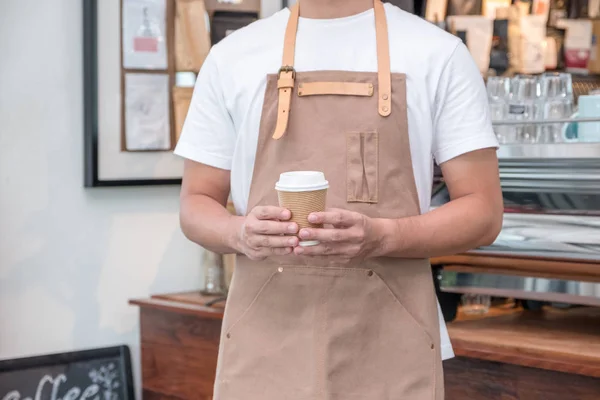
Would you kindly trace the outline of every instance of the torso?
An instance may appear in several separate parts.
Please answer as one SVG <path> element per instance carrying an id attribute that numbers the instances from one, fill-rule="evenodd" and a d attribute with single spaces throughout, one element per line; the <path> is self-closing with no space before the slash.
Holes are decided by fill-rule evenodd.
<path id="1" fill-rule="evenodd" d="M 240 215 L 246 212 L 253 169 L 267 74 L 277 71 L 281 63 L 283 36 L 290 11 L 286 9 L 233 34 L 214 48 L 213 52 L 219 67 L 219 74 L 224 92 L 230 94 L 224 99 L 236 129 L 236 140 L 231 169 L 231 195 L 237 211 Z M 386 5 L 390 43 L 390 59 L 392 71 L 406 74 L 409 135 L 413 168 L 421 213 L 429 209 L 432 182 L 434 145 L 433 134 L 433 107 L 436 100 L 437 78 L 459 40 L 429 23 L 390 5 Z M 300 19 L 297 39 L 295 67 L 297 71 L 334 70 L 376 72 L 377 68 L 373 11 L 369 11 L 347 18 L 325 21 Z"/>

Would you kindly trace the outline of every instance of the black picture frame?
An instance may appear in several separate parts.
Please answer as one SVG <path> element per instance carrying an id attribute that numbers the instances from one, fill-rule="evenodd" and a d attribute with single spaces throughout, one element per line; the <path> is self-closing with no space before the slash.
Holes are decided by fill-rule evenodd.
<path id="1" fill-rule="evenodd" d="M 98 109 L 98 35 L 97 0 L 83 0 L 83 69 L 84 143 L 84 187 L 108 187 L 131 186 L 166 185 L 181 185 L 181 179 L 133 179 L 103 180 L 99 179 L 98 150 L 98 134 L 99 130 Z"/>
<path id="2" fill-rule="evenodd" d="M 122 374 L 120 381 L 126 385 L 125 392 L 126 398 L 122 400 L 135 400 L 135 395 L 131 357 L 129 347 L 125 345 L 111 347 L 92 349 L 63 353 L 59 353 L 8 360 L 0 360 L 0 373 L 23 370 L 33 368 L 47 367 L 89 361 L 106 358 L 118 358 L 120 362 Z"/>

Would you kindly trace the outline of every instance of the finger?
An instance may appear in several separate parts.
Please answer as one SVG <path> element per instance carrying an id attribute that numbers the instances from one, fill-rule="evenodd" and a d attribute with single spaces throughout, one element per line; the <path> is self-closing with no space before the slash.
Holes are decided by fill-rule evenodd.
<path id="1" fill-rule="evenodd" d="M 252 252 L 249 256 L 252 260 L 260 261 L 265 259 L 270 256 L 283 256 L 287 255 L 292 254 L 294 248 L 288 247 L 282 248 L 263 248 L 259 250 Z"/>
<path id="2" fill-rule="evenodd" d="M 314 246 L 301 247 L 303 246 L 296 247 L 293 252 L 297 255 L 316 256 L 327 256 L 342 255 L 346 253 L 345 247 L 333 245 L 329 243 L 321 243 Z"/>
<path id="3" fill-rule="evenodd" d="M 309 222 L 316 224 L 329 224 L 339 228 L 350 227 L 356 224 L 357 220 L 355 213 L 345 210 L 333 209 L 323 212 L 311 213 L 308 217 Z"/>
<path id="4" fill-rule="evenodd" d="M 298 233 L 298 225 L 294 222 L 283 222 L 263 220 L 255 220 L 249 227 L 251 232 L 260 234 L 265 235 L 276 235 L 290 233 Z"/>
<path id="5" fill-rule="evenodd" d="M 292 253 L 293 251 L 293 247 L 286 247 L 284 248 L 271 248 L 270 250 L 272 255 L 279 256 L 287 255 Z"/>
<path id="6" fill-rule="evenodd" d="M 248 243 L 253 249 L 270 248 L 277 248 L 294 247 L 298 245 L 298 238 L 295 236 L 285 236 L 263 235 L 253 235 L 248 238 Z"/>
<path id="7" fill-rule="evenodd" d="M 320 229 L 304 228 L 300 230 L 299 235 L 302 240 L 318 240 L 322 242 L 332 243 L 347 242 L 351 241 L 355 238 L 353 232 L 349 229 L 330 229 L 324 228 Z"/>
<path id="8" fill-rule="evenodd" d="M 291 219 L 291 212 L 284 208 L 273 206 L 256 206 L 251 212 L 257 219 L 262 220 L 277 220 L 277 219 L 285 221 Z"/>

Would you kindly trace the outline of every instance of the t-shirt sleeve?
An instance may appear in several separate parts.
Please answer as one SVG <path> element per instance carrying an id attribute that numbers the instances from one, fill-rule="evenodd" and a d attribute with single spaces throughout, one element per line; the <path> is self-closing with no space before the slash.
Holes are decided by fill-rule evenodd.
<path id="1" fill-rule="evenodd" d="M 437 163 L 440 164 L 465 153 L 485 148 L 498 148 L 498 143 L 491 124 L 487 94 L 484 82 L 477 67 L 468 50 L 464 44 L 459 43 L 442 71 L 437 87 L 434 104 L 434 132 L 432 153 Z"/>
<path id="2" fill-rule="evenodd" d="M 218 66 L 213 53 L 209 53 L 198 75 L 193 94 L 190 107 L 178 142 L 174 152 L 178 155 L 188 159 L 222 169 L 230 170 L 236 138 L 234 124 L 225 104 L 224 93 L 222 89 Z"/>

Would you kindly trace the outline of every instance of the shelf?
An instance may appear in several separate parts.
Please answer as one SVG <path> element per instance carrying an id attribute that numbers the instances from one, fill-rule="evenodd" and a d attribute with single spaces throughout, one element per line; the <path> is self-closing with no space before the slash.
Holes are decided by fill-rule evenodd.
<path id="1" fill-rule="evenodd" d="M 578 142 L 576 143 L 563 143 L 541 144 L 511 144 L 501 145 L 497 153 L 500 160 L 549 159 L 587 159 L 600 160 L 600 143 L 594 142 L 587 143 Z"/>
<path id="2" fill-rule="evenodd" d="M 560 123 L 583 123 L 600 122 L 600 117 L 594 117 L 592 118 L 570 118 L 556 119 L 534 120 L 512 120 L 492 121 L 492 126 L 526 125 L 546 125 Z"/>

